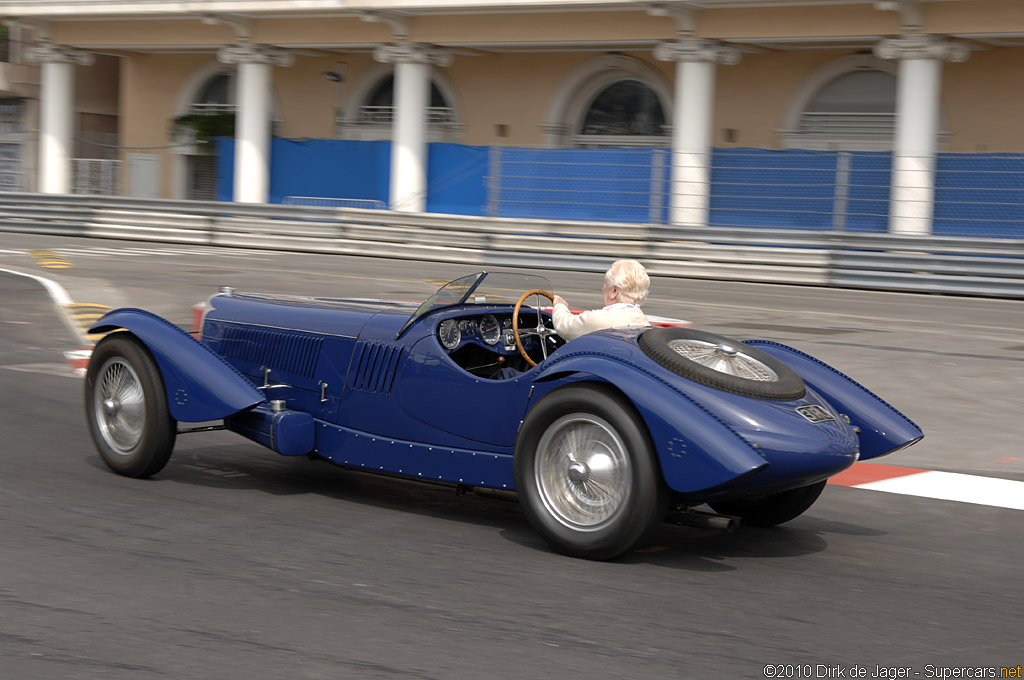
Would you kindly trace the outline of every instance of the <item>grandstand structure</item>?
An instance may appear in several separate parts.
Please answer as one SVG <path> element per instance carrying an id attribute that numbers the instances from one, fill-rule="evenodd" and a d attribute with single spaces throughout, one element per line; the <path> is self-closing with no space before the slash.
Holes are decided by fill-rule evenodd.
<path id="1" fill-rule="evenodd" d="M 288 195 L 382 202 L 393 210 L 569 218 L 614 201 L 609 219 L 683 225 L 776 226 L 878 230 L 907 235 L 935 233 L 936 224 L 985 224 L 1000 235 L 1024 233 L 1019 213 L 1024 205 L 1024 89 L 1017 85 L 1024 66 L 1024 4 L 1018 0 L 697 0 L 683 1 L 541 0 L 145 0 L 3 0 L 0 4 L 11 46 L 0 69 L 0 112 L 20 101 L 21 130 L 39 132 L 24 148 L 24 189 L 48 193 L 72 193 L 83 142 L 102 149 L 119 174 L 108 192 L 140 197 L 280 202 Z M 337 142 L 303 156 L 301 145 L 309 140 Z M 788 215 L 773 225 L 766 204 Z M 278 151 L 277 140 L 291 140 L 291 151 Z M 312 191 L 327 176 L 334 183 Z"/>

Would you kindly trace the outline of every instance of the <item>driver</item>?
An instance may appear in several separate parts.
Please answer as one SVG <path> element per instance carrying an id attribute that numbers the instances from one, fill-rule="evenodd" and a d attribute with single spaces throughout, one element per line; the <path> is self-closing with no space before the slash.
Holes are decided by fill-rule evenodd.
<path id="1" fill-rule="evenodd" d="M 594 331 L 609 328 L 643 327 L 651 325 L 639 306 L 646 300 L 650 285 L 650 279 L 643 265 L 634 259 L 616 260 L 605 274 L 602 290 L 604 307 L 600 309 L 590 310 L 575 315 L 570 311 L 566 302 L 561 296 L 555 294 L 552 318 L 556 332 L 568 341 Z"/>

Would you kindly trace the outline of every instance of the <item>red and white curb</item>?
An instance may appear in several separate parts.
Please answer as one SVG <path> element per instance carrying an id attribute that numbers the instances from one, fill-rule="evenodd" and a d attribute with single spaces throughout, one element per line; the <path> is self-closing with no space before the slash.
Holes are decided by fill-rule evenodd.
<path id="1" fill-rule="evenodd" d="M 687 328 L 692 326 L 691 322 L 684 320 L 670 318 L 647 314 L 647 318 L 652 326 L 661 327 L 676 327 Z M 578 313 L 574 310 L 575 313 Z"/>
<path id="2" fill-rule="evenodd" d="M 691 322 L 684 320 L 648 314 L 646 314 L 646 318 L 652 326 L 659 327 L 674 327 L 687 328 L 692 326 Z M 570 313 L 578 315 L 587 310 L 580 308 L 569 308 Z M 554 307 L 549 306 L 540 308 L 544 311 L 551 312 Z"/>
<path id="3" fill-rule="evenodd" d="M 1024 510 L 1024 482 L 997 478 L 863 462 L 856 464 L 847 470 L 829 479 L 829 484 L 892 493 L 1012 509 Z"/>

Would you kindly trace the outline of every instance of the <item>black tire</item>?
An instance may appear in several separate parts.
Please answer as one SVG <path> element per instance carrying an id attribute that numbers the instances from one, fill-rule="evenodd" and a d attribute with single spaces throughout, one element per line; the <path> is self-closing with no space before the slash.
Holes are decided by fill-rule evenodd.
<path id="1" fill-rule="evenodd" d="M 662 478 L 655 452 L 640 417 L 628 402 L 612 390 L 597 386 L 570 386 L 552 392 L 539 401 L 526 417 L 517 441 L 514 459 L 515 479 L 519 500 L 532 526 L 555 551 L 571 556 L 599 560 L 614 558 L 641 542 L 657 527 L 667 511 L 669 491 Z"/>
<path id="2" fill-rule="evenodd" d="M 164 386 L 158 366 L 147 348 L 134 336 L 127 332 L 117 332 L 102 339 L 93 351 L 85 381 L 86 416 L 94 443 L 104 462 L 116 473 L 136 478 L 153 476 L 165 466 L 172 452 L 176 435 L 176 422 L 170 415 Z"/>
<path id="3" fill-rule="evenodd" d="M 730 338 L 700 330 L 684 328 L 656 328 L 644 332 L 639 338 L 638 343 L 642 350 L 657 363 L 680 376 L 710 387 L 749 397 L 774 400 L 794 400 L 802 398 L 806 391 L 803 380 L 793 369 L 777 358 L 759 349 Z"/>
<path id="4" fill-rule="evenodd" d="M 744 519 L 745 524 L 757 527 L 770 527 L 790 521 L 805 512 L 819 497 L 826 484 L 825 480 L 814 484 L 786 491 L 759 499 L 723 501 L 709 504 L 712 509 L 720 514 L 738 516 Z"/>

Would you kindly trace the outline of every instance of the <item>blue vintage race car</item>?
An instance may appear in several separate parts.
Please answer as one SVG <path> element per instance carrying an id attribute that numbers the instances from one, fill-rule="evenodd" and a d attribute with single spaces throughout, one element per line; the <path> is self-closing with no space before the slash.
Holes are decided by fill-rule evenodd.
<path id="1" fill-rule="evenodd" d="M 104 461 L 117 473 L 134 477 L 153 476 L 168 462 L 177 434 L 213 427 L 179 428 L 179 423 L 223 422 L 223 426 L 287 456 L 310 455 L 347 467 L 454 485 L 461 491 L 516 493 L 531 524 L 554 549 L 572 556 L 609 559 L 638 544 L 669 515 L 682 522 L 728 526 L 737 518 L 762 527 L 795 519 L 817 499 L 829 477 L 862 460 L 892 453 L 921 439 L 923 433 L 914 423 L 844 374 L 795 349 L 770 341 L 740 342 L 691 328 L 607 329 L 564 343 L 539 302 L 552 286 L 536 275 L 480 272 L 449 282 L 422 303 L 224 292 L 209 298 L 198 339 L 145 310 L 119 309 L 106 314 L 90 332 L 111 332 L 95 346 L 86 377 L 86 410 L 92 436 Z M 715 512 L 695 512 L 704 503 Z"/>

